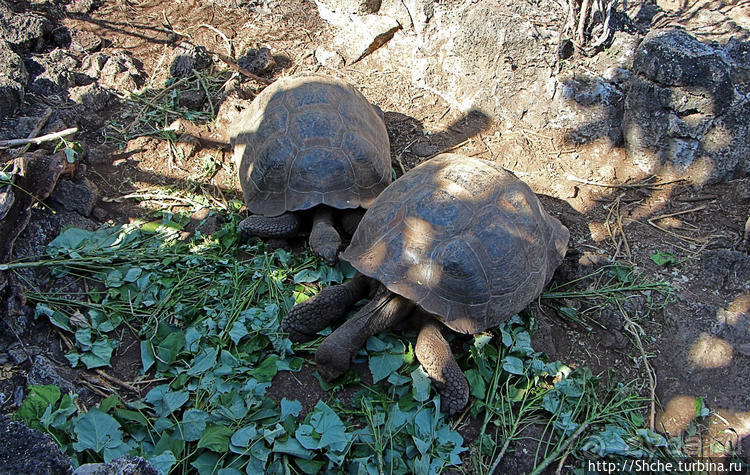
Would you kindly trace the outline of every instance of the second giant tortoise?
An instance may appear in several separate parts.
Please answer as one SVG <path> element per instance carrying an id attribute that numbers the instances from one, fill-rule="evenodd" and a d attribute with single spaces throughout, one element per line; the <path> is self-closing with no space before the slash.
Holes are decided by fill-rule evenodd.
<path id="1" fill-rule="evenodd" d="M 459 333 L 474 334 L 495 326 L 523 309 L 538 296 L 562 260 L 567 248 L 569 232 L 558 220 L 547 213 L 529 187 L 493 162 L 451 154 L 443 154 L 414 168 L 387 188 L 366 212 L 348 247 L 341 255 L 359 271 L 352 280 L 342 285 L 328 287 L 312 298 L 295 306 L 284 319 L 282 326 L 292 339 L 305 340 L 343 316 L 357 300 L 373 294 L 372 300 L 322 342 L 315 356 L 320 372 L 328 379 L 336 378 L 349 368 L 351 360 L 368 337 L 386 329 L 412 313 L 419 314 L 423 322 L 415 349 L 416 355 L 441 394 L 444 409 L 451 413 L 461 410 L 468 402 L 469 386 L 441 332 L 438 322 Z"/>
<path id="2" fill-rule="evenodd" d="M 240 229 L 246 234 L 264 237 L 291 237 L 298 234 L 301 223 L 298 211 L 315 209 L 309 241 L 313 251 L 330 263 L 335 262 L 341 241 L 333 224 L 334 210 L 365 208 L 392 182 L 389 138 L 383 120 L 383 113 L 352 86 L 331 77 L 317 74 L 281 78 L 261 92 L 233 125 L 231 131 L 234 156 L 246 205 L 252 215 L 240 224 Z M 352 232 L 361 214 L 349 213 L 347 217 L 353 224 L 341 224 Z"/>

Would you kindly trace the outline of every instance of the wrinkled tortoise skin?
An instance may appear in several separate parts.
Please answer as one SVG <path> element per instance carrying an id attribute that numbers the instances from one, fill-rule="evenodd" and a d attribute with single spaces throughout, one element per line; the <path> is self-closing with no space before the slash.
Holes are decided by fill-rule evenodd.
<path id="1" fill-rule="evenodd" d="M 320 204 L 339 209 L 366 207 L 392 182 L 389 140 L 381 112 L 353 87 L 336 79 L 322 75 L 305 75 L 279 79 L 260 93 L 232 126 L 230 132 L 234 149 L 234 158 L 246 204 L 250 212 L 268 217 L 277 216 L 285 212 L 309 209 Z"/>
<path id="2" fill-rule="evenodd" d="M 386 189 L 369 208 L 342 257 L 362 273 L 379 281 L 392 291 L 414 302 L 428 312 L 440 318 L 446 326 L 460 333 L 477 333 L 495 326 L 524 308 L 539 295 L 566 253 L 569 232 L 557 219 L 549 215 L 528 186 L 493 162 L 451 154 L 442 154 L 414 168 Z"/>

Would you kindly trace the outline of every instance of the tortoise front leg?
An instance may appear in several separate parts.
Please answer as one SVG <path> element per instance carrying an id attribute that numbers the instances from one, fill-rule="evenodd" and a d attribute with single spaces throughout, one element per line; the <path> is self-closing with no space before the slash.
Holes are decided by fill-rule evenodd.
<path id="1" fill-rule="evenodd" d="M 264 238 L 285 238 L 297 236 L 300 225 L 300 218 L 294 213 L 288 212 L 276 217 L 266 217 L 259 215 L 252 215 L 240 222 L 239 228 L 243 235 L 252 236 L 256 236 Z"/>
<path id="2" fill-rule="evenodd" d="M 441 325 L 433 318 L 429 318 L 423 325 L 418 336 L 415 351 L 415 355 L 435 384 L 441 396 L 442 409 L 450 414 L 454 414 L 462 410 L 468 402 L 469 394 L 468 381 L 458 365 L 447 342 L 441 332 Z"/>
<path id="3" fill-rule="evenodd" d="M 309 243 L 314 253 L 322 258 L 330 265 L 335 264 L 338 256 L 338 250 L 341 245 L 341 239 L 333 224 L 333 210 L 325 206 L 319 206 L 316 210 L 313 225 L 309 239 Z"/>
<path id="4" fill-rule="evenodd" d="M 326 380 L 333 380 L 348 370 L 353 358 L 369 337 L 389 328 L 407 316 L 414 309 L 414 304 L 408 300 L 391 292 L 381 284 L 372 300 L 354 316 L 343 324 L 323 341 L 316 352 L 315 359 L 321 374 Z"/>
<path id="5" fill-rule="evenodd" d="M 300 342 L 312 339 L 317 332 L 325 328 L 335 321 L 342 319 L 353 305 L 359 300 L 368 296 L 371 286 L 371 280 L 358 272 L 350 281 L 344 284 L 326 287 L 313 297 L 294 306 L 281 323 L 281 331 L 288 332 L 291 340 Z"/>

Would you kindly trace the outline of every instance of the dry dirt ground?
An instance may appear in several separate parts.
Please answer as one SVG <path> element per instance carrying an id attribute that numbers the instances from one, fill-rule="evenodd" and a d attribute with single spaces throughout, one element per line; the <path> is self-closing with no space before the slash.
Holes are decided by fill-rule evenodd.
<path id="1" fill-rule="evenodd" d="M 642 328 L 642 347 L 655 371 L 655 394 L 658 401 L 658 428 L 677 436 L 694 417 L 693 403 L 700 396 L 716 414 L 705 424 L 704 451 L 718 438 L 750 453 L 750 264 L 746 225 L 750 203 L 750 178 L 699 188 L 680 181 L 678 177 L 652 177 L 626 165 L 620 145 L 604 141 L 580 145 L 567 143 L 563 134 L 498 124 L 481 113 L 467 115 L 450 108 L 439 96 L 414 87 L 377 54 L 334 70 L 319 65 L 312 52 L 331 43 L 332 29 L 317 17 L 313 1 L 293 0 L 241 9 L 194 1 L 107 1 L 89 14 L 70 14 L 57 20 L 82 41 L 91 37 L 102 40 L 104 50 L 125 49 L 139 62 L 147 87 L 160 88 L 169 77 L 169 63 L 176 40 L 181 36 L 214 52 L 242 52 L 257 45 L 270 47 L 277 64 L 269 79 L 304 71 L 322 71 L 348 80 L 384 111 L 394 166 L 399 174 L 439 151 L 450 150 L 499 162 L 533 187 L 542 197 L 545 206 L 571 230 L 571 249 L 556 281 L 582 275 L 586 269 L 616 260 L 634 265 L 651 279 L 668 281 L 674 289 L 669 305 L 640 320 L 649 307 L 645 299 L 625 310 Z M 156 137 L 143 137 L 118 144 L 112 120 L 124 128 L 138 120 L 138 110 L 119 105 L 103 110 L 99 128 L 84 130 L 75 138 L 88 149 L 89 177 L 101 191 L 98 215 L 106 220 L 125 222 L 147 212 L 131 200 L 113 200 L 157 185 L 202 188 L 221 202 L 237 194 L 238 187 L 230 165 L 231 149 L 220 125 L 182 122 L 182 131 L 198 140 L 189 140 L 183 156 L 175 158 L 167 142 Z M 589 366 L 594 373 L 627 381 L 637 379 L 647 395 L 650 388 L 640 349 L 621 313 L 606 307 L 590 330 L 564 321 L 542 303 L 533 310 L 544 322 L 536 343 L 553 358 L 578 366 Z M 745 39 L 750 18 L 747 5 L 713 1 L 688 4 L 660 2 L 661 11 L 652 23 L 683 25 L 703 40 L 722 39 L 731 34 Z M 280 396 L 291 394 L 310 408 L 323 394 L 310 372 L 278 376 L 269 394 Z M 127 381 L 138 373 L 138 348 L 125 343 L 114 358 L 114 374 Z M 233 80 L 225 88 L 242 88 L 244 97 L 251 99 L 264 85 L 258 82 Z M 677 264 L 660 267 L 649 257 L 658 252 L 672 252 Z M 219 166 L 213 175 L 201 175 L 206 154 Z M 625 2 L 626 10 L 635 16 L 644 7 L 643 3 Z M 45 98 L 31 95 L 26 100 L 39 109 L 46 107 Z"/>

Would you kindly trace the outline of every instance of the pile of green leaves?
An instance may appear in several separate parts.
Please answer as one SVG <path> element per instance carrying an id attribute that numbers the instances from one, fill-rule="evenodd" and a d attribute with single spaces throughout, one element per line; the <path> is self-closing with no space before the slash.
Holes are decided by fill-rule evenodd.
<path id="1" fill-rule="evenodd" d="M 32 263 L 10 263 L 8 268 L 48 265 L 57 277 L 72 275 L 87 278 L 89 290 L 70 302 L 69 294 L 30 292 L 37 314 L 73 336 L 75 348 L 66 355 L 72 367 L 99 368 L 109 366 L 119 329 L 124 325 L 139 338 L 143 377 L 153 381 L 142 399 L 130 400 L 116 395 L 87 410 L 80 408 L 74 395 L 62 395 L 56 386 L 32 387 L 16 416 L 51 434 L 76 465 L 93 461 L 108 461 L 127 452 L 145 457 L 161 472 L 238 473 L 338 470 L 378 471 L 387 466 L 392 473 L 427 473 L 461 461 L 458 454 L 465 450 L 461 436 L 451 430 L 439 410 L 439 397 L 430 398 L 427 377 L 408 375 L 418 370 L 412 351 L 407 352 L 403 343 L 390 337 L 371 338 L 361 356 L 367 358 L 376 385 L 344 409 L 334 398 L 332 407 L 322 400 L 303 419 L 301 403 L 285 398 L 278 405 L 265 394 L 278 371 L 299 371 L 304 359 L 295 356 L 292 344 L 279 330 L 280 318 L 297 302 L 310 297 L 322 284 L 339 283 L 354 273 L 345 263 L 329 268 L 310 256 L 298 257 L 283 250 L 272 251 L 259 241 L 238 247 L 237 217 L 209 237 L 198 235 L 190 241 L 177 240 L 180 220 L 168 214 L 158 222 L 88 231 L 69 228 L 48 246 L 46 259 Z M 404 453 L 416 455 L 405 460 Z"/>
<path id="2" fill-rule="evenodd" d="M 177 239 L 184 221 L 167 213 L 160 221 L 88 231 L 69 228 L 49 245 L 46 260 L 8 264 L 9 269 L 47 265 L 57 277 L 78 276 L 88 280 L 87 290 L 71 302 L 70 293 L 30 292 L 37 314 L 73 336 L 75 348 L 66 356 L 73 367 L 98 368 L 109 367 L 120 329 L 133 333 L 140 343 L 143 398 L 113 395 L 85 410 L 73 394 L 64 395 L 54 386 L 31 387 L 16 416 L 49 433 L 76 464 L 110 460 L 128 452 L 146 458 L 162 473 L 316 473 L 324 470 L 357 473 L 435 473 L 470 460 L 476 472 L 493 472 L 530 427 L 542 428 L 533 456 L 538 472 L 565 455 L 571 461 L 585 457 L 672 456 L 680 447 L 647 429 L 641 413 L 645 403 L 626 385 L 603 389 L 587 369 L 572 370 L 558 362 L 550 363 L 530 346 L 535 323 L 529 315 L 515 316 L 492 331 L 455 342 L 460 347 L 459 362 L 470 382 L 473 401 L 468 414 L 482 421 L 480 435 L 470 451 L 440 410 L 440 400 L 414 356 L 415 334 L 372 336 L 356 358 L 370 369 L 372 385 L 365 385 L 353 370 L 332 384 L 319 380 L 328 397 L 304 415 L 302 404 L 288 395 L 277 403 L 265 395 L 278 371 L 298 371 L 322 339 L 295 347 L 279 329 L 280 320 L 294 304 L 312 296 L 323 285 L 342 282 L 354 273 L 345 263 L 329 268 L 307 253 L 299 257 L 282 250 L 271 250 L 258 240 L 239 246 L 236 216 L 208 238 L 199 234 L 187 241 Z M 346 404 L 335 397 L 342 386 L 355 384 L 362 389 Z"/>

